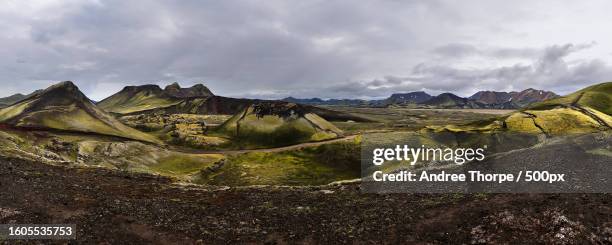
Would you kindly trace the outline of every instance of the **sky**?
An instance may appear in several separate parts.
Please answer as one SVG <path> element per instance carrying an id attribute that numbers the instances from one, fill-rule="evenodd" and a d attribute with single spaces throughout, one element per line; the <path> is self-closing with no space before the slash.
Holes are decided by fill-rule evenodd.
<path id="1" fill-rule="evenodd" d="M 364 99 L 386 97 L 393 93 L 424 91 L 434 94 L 452 92 L 462 96 L 468 96 L 479 90 L 513 91 L 534 88 L 566 94 L 589 85 L 612 80 L 612 17 L 609 13 L 612 1 L 533 1 L 529 0 L 507 1 L 383 1 L 322 0 L 288 1 L 268 0 L 264 1 L 148 0 L 138 1 L 108 0 L 4 0 L 0 2 L 0 97 L 18 93 L 28 93 L 66 79 L 75 82 L 91 99 L 101 100 L 128 85 L 155 84 L 162 86 L 178 81 L 183 87 L 202 82 L 216 94 L 225 96 L 272 99 L 285 97 L 356 98 Z"/>

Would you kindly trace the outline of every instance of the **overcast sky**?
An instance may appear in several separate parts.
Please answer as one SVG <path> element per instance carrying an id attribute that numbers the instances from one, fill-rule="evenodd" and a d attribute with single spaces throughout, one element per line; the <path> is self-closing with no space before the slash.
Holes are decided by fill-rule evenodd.
<path id="1" fill-rule="evenodd" d="M 67 0 L 1 0 L 0 5 L 0 69 L 1 97 L 18 92 L 27 93 L 62 80 L 73 80 L 91 99 L 100 100 L 128 85 L 154 83 L 164 86 L 176 80 L 184 86 L 202 82 L 218 95 L 256 98 L 309 97 L 338 98 L 362 98 L 385 97 L 391 93 L 422 90 L 435 94 L 448 91 L 467 96 L 478 90 L 521 90 L 529 87 L 548 90 L 563 94 L 591 84 L 612 80 L 612 15 L 612 1 L 367 1 L 274 1 L 217 1 L 187 0 L 183 1 Z"/>

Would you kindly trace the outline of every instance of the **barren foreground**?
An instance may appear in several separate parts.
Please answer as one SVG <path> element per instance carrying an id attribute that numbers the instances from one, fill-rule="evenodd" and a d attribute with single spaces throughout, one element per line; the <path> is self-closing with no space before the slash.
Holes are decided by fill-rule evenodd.
<path id="1" fill-rule="evenodd" d="M 76 223 L 78 243 L 89 244 L 104 242 L 136 244 L 140 243 L 181 244 L 190 243 L 263 242 L 284 243 L 361 243 L 388 242 L 463 243 L 505 242 L 516 243 L 527 241 L 538 243 L 612 243 L 612 196 L 604 194 L 544 195 L 512 194 L 478 195 L 443 195 L 421 194 L 366 195 L 359 192 L 358 185 L 311 187 L 251 187 L 245 188 L 189 187 L 173 184 L 169 179 L 148 175 L 126 173 L 102 169 L 73 169 L 14 159 L 0 158 L 0 223 Z"/>

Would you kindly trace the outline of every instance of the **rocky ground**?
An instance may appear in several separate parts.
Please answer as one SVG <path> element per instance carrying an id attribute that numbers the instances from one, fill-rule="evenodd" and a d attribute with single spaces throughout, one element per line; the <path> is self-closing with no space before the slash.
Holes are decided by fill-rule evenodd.
<path id="1" fill-rule="evenodd" d="M 129 244 L 152 243 L 166 244 L 215 243 L 320 243 L 327 244 L 350 243 L 429 243 L 439 244 L 508 243 L 612 244 L 612 194 L 478 194 L 472 195 L 450 194 L 393 194 L 385 195 L 363 194 L 359 191 L 359 185 L 312 187 L 264 187 L 230 188 L 175 185 L 170 179 L 144 174 L 134 174 L 94 168 L 84 169 L 69 168 L 0 157 L 0 223 L 73 223 L 77 225 L 77 242 L 84 244 Z"/>

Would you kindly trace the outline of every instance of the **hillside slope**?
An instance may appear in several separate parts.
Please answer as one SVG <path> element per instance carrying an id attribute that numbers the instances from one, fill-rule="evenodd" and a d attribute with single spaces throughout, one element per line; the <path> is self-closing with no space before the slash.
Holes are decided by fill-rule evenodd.
<path id="1" fill-rule="evenodd" d="M 195 85 L 190 88 L 181 88 L 175 83 L 162 90 L 159 86 L 155 85 L 131 86 L 126 87 L 121 91 L 98 103 L 101 108 L 109 112 L 125 115 L 154 114 L 190 114 L 213 115 L 233 115 L 242 111 L 254 103 L 267 102 L 264 100 L 236 98 L 217 96 L 201 84 Z M 327 120 L 336 121 L 347 121 L 366 122 L 370 120 L 350 114 L 313 106 L 305 105 L 310 110 Z"/>
<path id="2" fill-rule="evenodd" d="M 257 144 L 257 146 L 273 146 L 288 145 L 305 142 L 333 139 L 342 136 L 342 131 L 326 120 L 309 110 L 309 108 L 298 104 L 283 102 L 261 102 L 250 106 L 235 115 L 227 121 L 220 127 L 219 132 L 223 133 L 239 141 L 249 144 Z"/>
<path id="3" fill-rule="evenodd" d="M 18 103 L 6 108 L 0 110 L 0 123 L 8 124 L 17 127 L 26 128 L 49 129 L 98 134 L 114 136 L 131 139 L 155 143 L 160 142 L 154 137 L 124 125 L 92 103 L 72 82 L 67 81 L 52 86 Z"/>
<path id="4" fill-rule="evenodd" d="M 153 109 L 160 107 L 167 107 L 178 103 L 182 100 L 170 96 L 157 85 L 143 85 L 141 86 L 127 86 L 119 92 L 99 102 L 97 105 L 104 110 L 109 112 L 123 114 Z"/>
<path id="5" fill-rule="evenodd" d="M 549 136 L 569 134 L 593 132 L 612 129 L 612 83 L 608 82 L 595 85 L 585 88 L 569 95 L 535 103 L 523 109 L 501 117 L 491 121 L 483 121 L 470 124 L 457 126 L 451 125 L 444 127 L 431 127 L 429 128 L 437 130 L 462 131 L 494 131 L 503 130 L 512 132 L 540 133 Z"/>
<path id="6" fill-rule="evenodd" d="M 435 96 L 430 99 L 420 103 L 422 105 L 438 108 L 485 108 L 485 105 L 481 103 L 465 98 L 463 98 L 451 93 L 444 93 L 437 96 Z"/>
<path id="7" fill-rule="evenodd" d="M 401 93 L 397 93 L 393 94 L 383 102 L 388 105 L 391 104 L 402 104 L 417 103 L 421 103 L 426 101 L 432 98 L 432 96 L 422 91 L 417 91 L 419 92 Z"/>
<path id="8" fill-rule="evenodd" d="M 511 92 L 483 91 L 479 91 L 468 98 L 477 102 L 489 105 L 511 105 L 517 108 L 524 107 L 532 103 L 539 102 L 559 97 L 558 95 L 550 91 L 538 90 L 531 88 L 518 92 L 515 91 Z"/>

